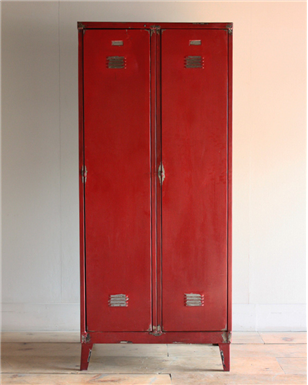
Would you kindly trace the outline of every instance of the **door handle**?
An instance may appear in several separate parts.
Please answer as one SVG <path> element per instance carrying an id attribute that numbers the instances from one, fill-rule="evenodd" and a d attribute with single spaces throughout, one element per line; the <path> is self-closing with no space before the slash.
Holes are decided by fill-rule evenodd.
<path id="1" fill-rule="evenodd" d="M 165 170 L 163 164 L 164 163 L 160 163 L 160 164 L 158 168 L 158 177 L 161 185 L 162 185 L 165 178 Z"/>

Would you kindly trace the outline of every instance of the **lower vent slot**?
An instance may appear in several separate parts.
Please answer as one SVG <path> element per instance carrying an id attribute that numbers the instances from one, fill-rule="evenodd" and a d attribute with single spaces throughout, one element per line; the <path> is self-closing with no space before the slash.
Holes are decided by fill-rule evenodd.
<path id="1" fill-rule="evenodd" d="M 115 295 L 110 295 L 109 298 L 108 305 L 111 307 L 127 307 L 128 305 L 128 301 L 129 299 L 127 295 L 123 294 L 117 294 Z"/>
<path id="2" fill-rule="evenodd" d="M 204 306 L 204 296 L 203 294 L 199 294 L 192 293 L 188 294 L 184 294 L 184 305 L 187 306 Z"/>

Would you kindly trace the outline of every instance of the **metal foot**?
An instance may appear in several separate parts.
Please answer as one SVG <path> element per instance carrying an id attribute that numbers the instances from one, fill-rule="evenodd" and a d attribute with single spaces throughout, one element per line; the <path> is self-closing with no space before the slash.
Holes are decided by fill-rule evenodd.
<path id="1" fill-rule="evenodd" d="M 230 371 L 230 343 L 221 343 L 223 344 L 219 344 L 219 348 L 222 362 L 224 372 L 225 371 Z"/>
<path id="2" fill-rule="evenodd" d="M 91 355 L 93 344 L 94 343 L 82 343 L 81 346 L 81 356 L 80 369 L 81 371 L 89 369 L 88 368 L 88 367 Z"/>

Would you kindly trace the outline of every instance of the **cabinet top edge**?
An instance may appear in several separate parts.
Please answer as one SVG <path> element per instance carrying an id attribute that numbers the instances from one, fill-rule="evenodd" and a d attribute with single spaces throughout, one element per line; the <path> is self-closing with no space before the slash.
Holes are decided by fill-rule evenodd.
<path id="1" fill-rule="evenodd" d="M 233 29 L 233 22 L 213 23 L 215 22 L 180 22 L 182 23 L 174 22 L 162 23 L 150 22 L 152 23 L 147 22 L 141 23 L 143 22 L 96 22 L 88 21 L 82 22 L 78 21 L 77 26 L 78 30 L 89 29 L 120 29 L 118 28 L 132 29 L 136 28 L 141 29 L 171 29 L 184 28 L 188 29 L 192 28 L 211 29 L 217 29 L 228 30 Z"/>

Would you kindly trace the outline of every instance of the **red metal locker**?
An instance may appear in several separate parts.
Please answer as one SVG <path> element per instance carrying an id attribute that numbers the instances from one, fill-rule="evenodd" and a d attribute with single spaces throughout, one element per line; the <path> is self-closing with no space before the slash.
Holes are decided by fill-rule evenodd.
<path id="1" fill-rule="evenodd" d="M 144 331 L 151 330 L 151 253 L 150 158 L 150 100 L 149 95 L 150 85 L 149 56 L 150 40 L 149 32 L 142 30 L 88 30 L 84 37 L 84 159 L 87 170 L 87 182 L 85 186 L 85 229 L 87 326 L 89 331 Z"/>
<path id="2" fill-rule="evenodd" d="M 123 341 L 139 343 L 207 343 L 219 345 L 224 370 L 230 370 L 229 352 L 231 333 L 231 167 L 232 61 L 232 24 L 220 23 L 197 24 L 183 23 L 88 23 L 78 23 L 79 36 L 80 227 L 81 287 L 81 370 L 87 369 L 93 343 L 117 343 Z"/>
<path id="3" fill-rule="evenodd" d="M 163 331 L 211 331 L 227 329 L 227 126 L 228 46 L 228 34 L 227 30 L 177 29 L 169 29 L 162 34 L 162 103 L 162 162 L 165 172 L 165 179 L 162 186 L 162 257 Z"/>

